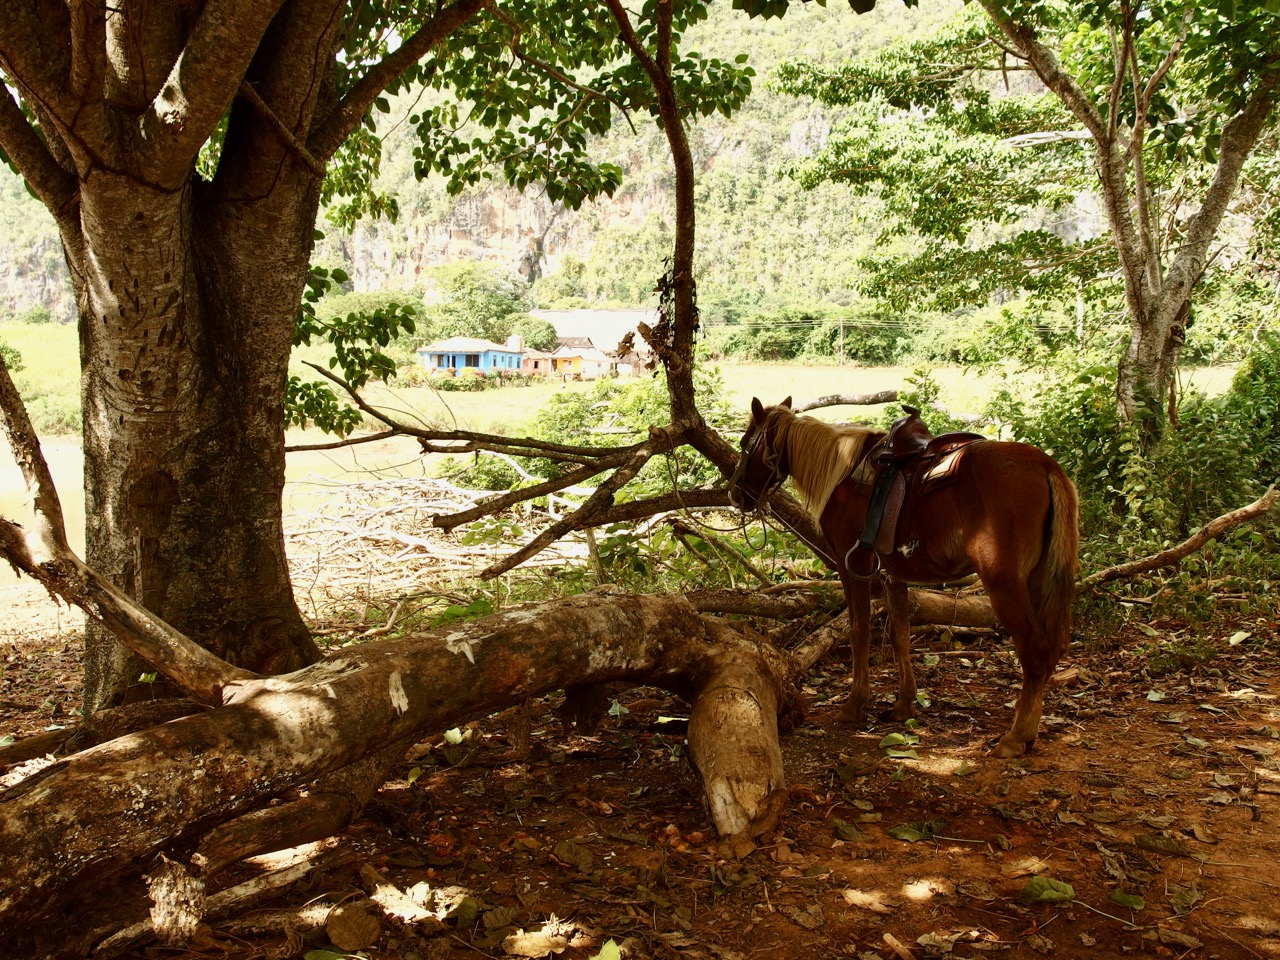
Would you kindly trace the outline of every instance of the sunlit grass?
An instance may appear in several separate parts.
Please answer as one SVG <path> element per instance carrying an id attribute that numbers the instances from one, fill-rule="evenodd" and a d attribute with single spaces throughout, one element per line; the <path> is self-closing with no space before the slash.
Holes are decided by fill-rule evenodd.
<path id="1" fill-rule="evenodd" d="M 74 324 L 28 324 L 15 322 L 0 324 L 0 340 L 18 351 L 21 357 L 22 369 L 13 377 L 25 402 L 45 395 L 67 395 L 78 399 L 80 386 L 78 331 Z"/>
<path id="2" fill-rule="evenodd" d="M 590 390 L 591 383 L 553 380 L 526 386 L 468 392 L 440 392 L 427 387 L 373 384 L 364 391 L 365 398 L 371 403 L 409 421 L 435 429 L 458 429 L 489 433 L 526 434 L 531 431 L 538 411 L 554 396 L 565 391 Z M 718 362 L 728 402 L 745 417 L 754 396 L 769 405 L 791 395 L 797 404 L 834 394 L 869 393 L 906 387 L 914 366 L 860 367 L 825 364 L 745 364 Z M 0 325 L 0 339 L 20 352 L 24 368 L 15 378 L 26 403 L 78 409 L 80 381 L 77 329 L 74 324 L 34 324 L 10 323 Z M 929 373 L 941 388 L 940 404 L 953 413 L 978 413 L 999 382 L 996 374 L 980 375 L 965 367 L 934 367 Z M 1183 389 L 1191 385 L 1215 395 L 1228 389 L 1235 365 L 1181 371 Z M 309 360 L 323 365 L 327 352 L 322 344 L 296 349 L 290 364 L 291 371 L 310 379 L 316 377 L 302 362 Z M 832 419 L 851 419 L 876 417 L 883 406 L 842 406 L 819 411 L 817 415 Z M 314 441 L 321 436 L 315 431 L 306 431 L 306 439 Z"/>

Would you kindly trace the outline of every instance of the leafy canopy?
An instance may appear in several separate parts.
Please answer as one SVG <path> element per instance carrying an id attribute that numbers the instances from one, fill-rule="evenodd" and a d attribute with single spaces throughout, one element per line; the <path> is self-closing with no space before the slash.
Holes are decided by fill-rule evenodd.
<path id="1" fill-rule="evenodd" d="M 826 147 L 789 165 L 786 172 L 807 188 L 833 181 L 878 198 L 892 218 L 877 255 L 860 260 L 863 291 L 901 306 L 914 304 L 945 311 L 986 302 L 998 291 L 1072 295 L 1084 284 L 1117 271 L 1115 246 L 1091 224 L 1099 218 L 1079 199 L 1098 189 L 1090 137 L 1063 105 L 1009 54 L 990 17 L 1006 17 L 1022 24 L 1042 45 L 1052 48 L 1102 117 L 1141 137 L 1143 183 L 1132 186 L 1151 198 L 1151 212 L 1170 250 L 1179 243 L 1178 225 L 1196 209 L 1214 174 L 1223 126 L 1280 58 L 1277 12 L 1264 2 L 1197 5 L 1156 0 L 1125 5 L 1107 2 L 1043 2 L 969 5 L 950 26 L 926 41 L 904 41 L 881 53 L 829 70 L 799 59 L 780 66 L 771 81 L 776 89 L 820 102 L 835 118 Z M 1135 95 L 1131 84 L 1116 84 L 1116 42 L 1126 36 L 1133 38 L 1125 66 L 1151 87 L 1149 101 Z"/>
<path id="2" fill-rule="evenodd" d="M 325 178 L 324 197 L 333 221 L 349 229 L 363 215 L 396 217 L 397 202 L 375 186 L 383 148 L 376 113 L 389 113 L 391 98 L 404 93 L 420 104 L 406 119 L 416 134 L 414 170 L 419 179 L 441 174 L 452 194 L 498 175 L 519 189 L 538 188 L 553 202 L 575 209 L 596 196 L 612 195 L 621 182 L 622 168 L 592 155 L 592 144 L 622 118 L 634 129 L 637 116 L 658 117 L 657 98 L 647 73 L 623 42 L 618 24 L 604 3 L 564 4 L 547 0 L 505 0 L 491 5 L 441 40 L 428 56 L 392 79 L 366 116 L 364 129 L 347 140 Z M 707 18 L 706 0 L 671 0 L 671 71 L 679 113 L 684 118 L 733 113 L 750 93 L 753 74 L 744 53 L 731 62 L 687 50 L 681 40 L 688 27 Z M 394 373 L 394 365 L 382 349 L 399 334 L 415 330 L 410 312 L 394 309 L 363 317 L 349 315 L 343 323 L 318 323 L 313 306 L 329 287 L 332 277 L 315 268 L 301 312 L 296 343 L 327 337 L 335 348 L 334 366 L 352 385 Z M 337 68 L 339 89 L 349 89 L 377 66 L 420 15 L 399 4 L 356 6 Z M 501 341 L 511 331 L 517 309 L 507 309 L 501 292 L 451 300 L 427 317 L 437 336 L 465 333 Z M 354 410 L 343 410 L 327 387 L 290 384 L 290 420 L 347 433 L 359 420 Z M 658 59 L 659 6 L 650 2 L 629 14 L 631 27 L 651 58 Z M 546 343 L 546 330 L 534 329 L 534 338 Z"/>

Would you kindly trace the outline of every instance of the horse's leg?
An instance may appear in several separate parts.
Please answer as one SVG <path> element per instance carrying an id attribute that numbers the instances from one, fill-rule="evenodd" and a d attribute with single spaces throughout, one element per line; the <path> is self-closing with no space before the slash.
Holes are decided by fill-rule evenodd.
<path id="1" fill-rule="evenodd" d="M 1049 678 L 1063 651 L 1046 633 L 1036 618 L 1026 582 L 1013 575 L 997 576 L 982 576 L 995 615 L 1010 633 L 1023 673 L 1023 684 L 1016 701 L 1012 726 L 1000 739 L 991 754 L 996 757 L 1005 758 L 1021 755 L 1036 738 L 1042 711 L 1043 696 Z"/>
<path id="2" fill-rule="evenodd" d="M 868 581 L 851 578 L 846 575 L 842 577 L 849 619 L 849 633 L 852 667 L 852 685 L 848 699 L 837 717 L 839 723 L 861 723 L 866 703 L 870 697 L 869 666 L 870 626 L 870 587 Z"/>
<path id="3" fill-rule="evenodd" d="M 887 718 L 902 722 L 915 715 L 917 689 L 910 658 L 909 603 L 908 585 L 904 582 L 886 578 L 885 590 L 887 605 L 890 638 L 899 675 L 898 695 L 894 705 L 886 714 Z"/>

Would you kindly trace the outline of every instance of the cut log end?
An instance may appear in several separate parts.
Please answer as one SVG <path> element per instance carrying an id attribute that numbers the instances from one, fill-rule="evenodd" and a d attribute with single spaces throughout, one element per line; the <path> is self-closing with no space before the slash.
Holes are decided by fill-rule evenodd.
<path id="1" fill-rule="evenodd" d="M 160 854 L 161 866 L 148 877 L 149 893 L 153 903 L 151 910 L 152 927 L 157 937 L 164 943 L 180 946 L 194 942 L 201 932 L 205 910 L 205 888 L 202 880 L 194 876 L 181 864 Z"/>

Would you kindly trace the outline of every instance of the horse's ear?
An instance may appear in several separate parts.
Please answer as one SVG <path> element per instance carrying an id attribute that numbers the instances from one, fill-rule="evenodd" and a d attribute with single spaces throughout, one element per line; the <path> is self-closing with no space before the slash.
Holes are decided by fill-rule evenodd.
<path id="1" fill-rule="evenodd" d="M 752 415 L 754 420 L 762 420 L 764 417 L 764 410 L 763 406 L 758 398 L 752 397 L 751 406 Z"/>
<path id="2" fill-rule="evenodd" d="M 792 397 L 788 396 L 781 402 L 780 406 L 785 408 L 790 409 L 792 405 Z"/>

